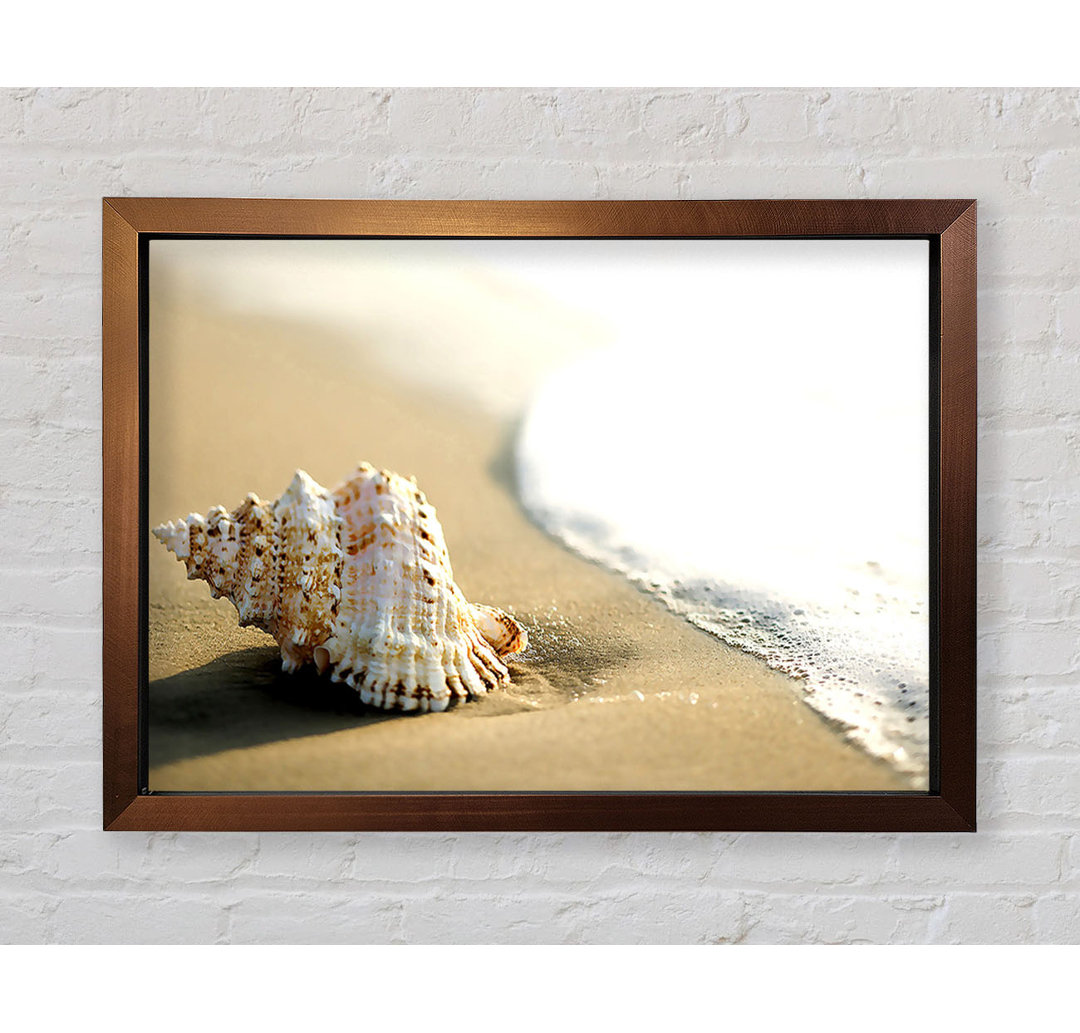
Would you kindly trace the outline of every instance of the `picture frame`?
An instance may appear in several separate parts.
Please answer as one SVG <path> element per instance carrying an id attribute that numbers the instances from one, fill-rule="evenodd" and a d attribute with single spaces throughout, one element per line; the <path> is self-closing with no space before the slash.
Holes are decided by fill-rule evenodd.
<path id="1" fill-rule="evenodd" d="M 103 826 L 106 830 L 699 831 L 975 831 L 975 730 L 976 201 L 968 199 L 654 201 L 425 201 L 122 197 L 103 199 Z M 927 792 L 649 792 L 159 792 L 147 787 L 147 554 L 149 247 L 158 239 L 369 239 L 809 240 L 925 240 L 929 250 L 928 318 L 930 483 L 930 774 Z"/>

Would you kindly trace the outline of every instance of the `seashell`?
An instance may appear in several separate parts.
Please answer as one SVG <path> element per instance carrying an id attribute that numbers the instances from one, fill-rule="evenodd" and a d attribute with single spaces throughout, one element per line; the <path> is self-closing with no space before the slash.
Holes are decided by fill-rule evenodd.
<path id="1" fill-rule="evenodd" d="M 496 608 L 470 604 L 455 583 L 443 534 L 435 512 L 414 481 L 364 463 L 331 493 L 299 469 L 284 494 L 272 504 L 251 493 L 233 512 L 219 507 L 153 528 L 154 535 L 186 565 L 188 578 L 206 580 L 214 597 L 226 596 L 235 605 L 241 626 L 255 626 L 271 634 L 280 645 L 283 669 L 292 673 L 307 663 L 356 689 L 364 703 L 388 709 L 443 711 L 454 701 L 478 697 L 510 680 L 503 658 L 527 648 L 527 633 L 513 618 Z"/>

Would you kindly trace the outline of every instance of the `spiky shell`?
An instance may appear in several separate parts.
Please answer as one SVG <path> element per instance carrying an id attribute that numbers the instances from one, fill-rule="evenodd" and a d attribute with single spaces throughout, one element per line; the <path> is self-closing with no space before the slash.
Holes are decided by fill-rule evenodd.
<path id="1" fill-rule="evenodd" d="M 495 608 L 470 604 L 455 583 L 443 534 L 433 508 L 412 480 L 365 463 L 330 493 L 300 470 L 280 499 L 271 504 L 251 494 L 231 513 L 220 507 L 154 528 L 154 534 L 186 565 L 189 579 L 206 580 L 214 597 L 225 596 L 235 604 L 241 623 L 268 631 L 279 643 L 286 672 L 313 661 L 318 670 L 357 689 L 363 702 L 388 709 L 439 711 L 456 701 L 479 696 L 510 680 L 503 658 L 526 648 L 528 635 L 512 617 Z"/>

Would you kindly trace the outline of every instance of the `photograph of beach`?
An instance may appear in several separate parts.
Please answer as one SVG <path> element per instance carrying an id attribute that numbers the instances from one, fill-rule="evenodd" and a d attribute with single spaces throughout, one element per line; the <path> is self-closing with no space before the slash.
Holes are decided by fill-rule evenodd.
<path id="1" fill-rule="evenodd" d="M 928 791 L 930 778 L 929 251 L 927 240 L 257 239 L 152 239 L 148 289 L 148 788 L 153 792 L 719 792 Z M 456 584 L 470 605 L 502 611 L 528 644 L 498 651 L 508 677 L 489 691 L 436 712 L 411 712 L 365 703 L 357 690 L 320 672 L 317 642 L 294 670 L 283 670 L 283 648 L 263 629 L 241 626 L 236 606 L 187 570 L 150 530 L 222 507 L 233 512 L 251 492 L 272 504 L 303 474 L 330 490 L 354 474 L 361 462 L 408 482 L 437 514 Z"/>

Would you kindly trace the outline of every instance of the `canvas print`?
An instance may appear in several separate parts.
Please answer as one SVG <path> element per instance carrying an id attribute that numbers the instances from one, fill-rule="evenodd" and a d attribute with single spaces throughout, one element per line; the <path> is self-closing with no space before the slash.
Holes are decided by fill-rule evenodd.
<path id="1" fill-rule="evenodd" d="M 151 239 L 148 268 L 147 785 L 152 792 L 927 791 L 930 766 L 930 480 L 929 249 L 927 240 Z"/>

